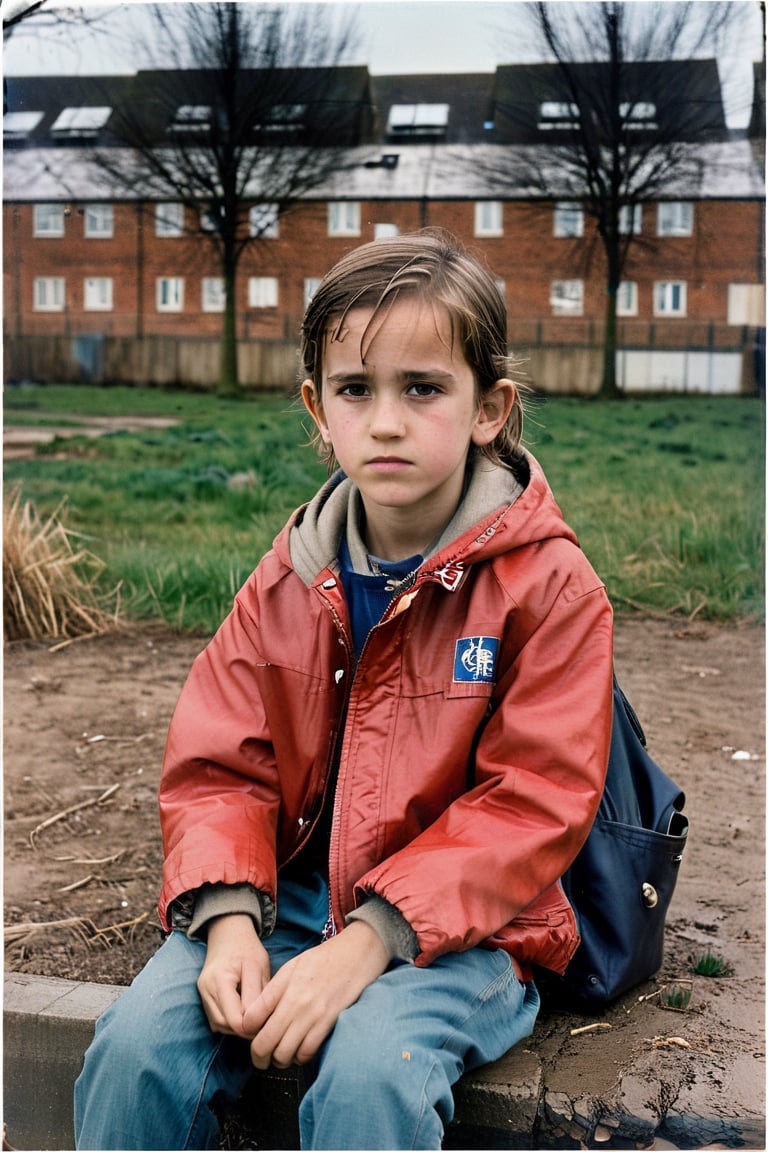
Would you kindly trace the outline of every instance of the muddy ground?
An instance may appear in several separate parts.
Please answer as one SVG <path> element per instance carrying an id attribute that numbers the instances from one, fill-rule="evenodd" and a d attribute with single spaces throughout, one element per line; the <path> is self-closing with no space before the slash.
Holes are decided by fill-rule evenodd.
<path id="1" fill-rule="evenodd" d="M 14 644 L 5 649 L 5 894 L 6 968 L 106 983 L 127 984 L 162 940 L 155 908 L 161 862 L 155 793 L 167 724 L 186 671 L 205 639 L 147 629 L 76 642 L 54 651 L 42 644 Z M 658 1001 L 631 1001 L 613 1012 L 612 1036 L 590 1033 L 572 1040 L 553 1017 L 543 1014 L 534 1039 L 550 1062 L 551 1082 L 557 1083 L 557 1062 L 580 1043 L 589 1080 L 615 1077 L 616 1054 L 649 1053 L 661 1061 L 685 1061 L 691 1075 L 731 1100 L 735 1112 L 764 1116 L 764 700 L 764 630 L 755 626 L 723 627 L 705 623 L 631 617 L 617 621 L 616 662 L 619 678 L 644 723 L 651 751 L 686 791 L 691 832 L 668 924 L 665 964 L 656 982 L 640 990 L 647 993 L 669 978 L 690 974 L 690 958 L 709 950 L 732 970 L 728 976 L 696 979 L 690 1011 L 684 1015 L 658 1011 Z M 671 1032 L 686 1037 L 687 1049 L 666 1043 Z"/>

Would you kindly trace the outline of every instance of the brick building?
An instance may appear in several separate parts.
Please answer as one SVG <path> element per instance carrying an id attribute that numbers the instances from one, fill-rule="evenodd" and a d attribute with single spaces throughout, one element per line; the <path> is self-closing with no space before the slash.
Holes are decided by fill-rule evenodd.
<path id="1" fill-rule="evenodd" d="M 300 315 L 319 278 L 346 249 L 378 235 L 430 226 L 448 229 L 484 258 L 506 294 L 511 349 L 528 358 L 534 384 L 549 390 L 587 391 L 596 387 L 605 300 L 604 260 L 593 222 L 567 192 L 544 195 L 531 175 L 557 165 L 557 146 L 575 114 L 549 65 L 514 65 L 486 74 L 371 77 L 364 67 L 334 68 L 323 123 L 312 123 L 314 69 L 286 76 L 285 93 L 273 101 L 270 120 L 255 126 L 253 146 L 264 152 L 301 147 L 302 139 L 327 152 L 324 178 L 285 201 L 244 194 L 242 233 L 255 235 L 239 263 L 236 312 L 243 384 L 259 387 L 290 383 Z M 107 176 L 92 163 L 95 155 L 130 158 L 125 132 L 116 132 L 117 117 L 131 108 L 161 150 L 170 140 L 206 131 L 211 111 L 204 72 L 173 73 L 176 100 L 162 104 L 149 98 L 170 75 L 141 71 L 132 77 L 8 78 L 4 122 L 4 306 L 6 378 L 175 381 L 209 384 L 215 381 L 224 292 L 208 203 L 195 208 L 153 193 L 150 183 Z M 637 205 L 623 223 L 635 236 L 619 294 L 620 378 L 627 388 L 750 391 L 757 386 L 754 351 L 764 332 L 763 137 L 758 94 L 750 130 L 736 133 L 726 129 L 715 61 L 678 61 L 655 67 L 653 84 L 677 85 L 688 99 L 676 105 L 678 146 L 696 151 L 696 177 L 664 188 L 664 197 Z M 628 80 L 638 131 L 653 135 L 671 102 L 648 92 L 648 76 L 638 64 Z"/>

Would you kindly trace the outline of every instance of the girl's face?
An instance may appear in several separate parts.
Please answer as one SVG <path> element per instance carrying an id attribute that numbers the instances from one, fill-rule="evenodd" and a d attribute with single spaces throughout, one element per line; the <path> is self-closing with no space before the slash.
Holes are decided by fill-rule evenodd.
<path id="1" fill-rule="evenodd" d="M 398 559 L 423 550 L 439 534 L 459 504 L 470 445 L 490 444 L 507 419 L 514 396 L 514 384 L 503 379 L 479 404 L 474 374 L 457 343 L 452 339 L 450 318 L 445 308 L 416 298 L 405 298 L 375 317 L 371 330 L 372 308 L 353 309 L 347 314 L 340 330 L 328 338 L 320 391 L 311 380 L 304 383 L 301 393 L 325 443 L 331 446 L 341 467 L 361 492 L 366 519 L 365 534 L 368 549 L 385 559 Z"/>

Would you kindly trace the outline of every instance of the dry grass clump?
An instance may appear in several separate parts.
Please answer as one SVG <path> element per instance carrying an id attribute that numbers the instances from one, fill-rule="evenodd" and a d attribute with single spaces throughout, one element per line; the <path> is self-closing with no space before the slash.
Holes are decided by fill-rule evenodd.
<path id="1" fill-rule="evenodd" d="M 3 622 L 6 641 L 27 639 L 40 640 L 53 638 L 72 639 L 103 633 L 116 625 L 118 611 L 108 612 L 103 607 L 103 596 L 98 593 L 95 583 L 106 565 L 91 552 L 74 544 L 77 534 L 64 526 L 61 519 L 62 504 L 44 521 L 31 501 L 22 501 L 20 489 L 16 487 L 4 501 L 3 558 Z"/>

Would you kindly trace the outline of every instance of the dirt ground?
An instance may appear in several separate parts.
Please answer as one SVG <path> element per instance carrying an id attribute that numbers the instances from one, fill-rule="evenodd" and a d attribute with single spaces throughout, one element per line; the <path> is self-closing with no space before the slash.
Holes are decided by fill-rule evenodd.
<path id="1" fill-rule="evenodd" d="M 168 720 L 189 665 L 205 639 L 146 629 L 72 643 L 55 651 L 41 644 L 14 644 L 5 649 L 5 906 L 6 968 L 105 983 L 127 984 L 162 940 L 155 908 L 162 859 L 155 802 L 157 781 Z M 689 973 L 689 957 L 709 949 L 733 968 L 728 977 L 700 981 L 698 1032 L 711 1053 L 726 1045 L 728 1067 L 740 1068 L 741 1092 L 751 1096 L 756 1113 L 762 1112 L 765 912 L 764 785 L 764 630 L 756 626 L 722 627 L 705 623 L 631 617 L 616 621 L 616 665 L 619 678 L 645 726 L 651 751 L 686 791 L 691 831 L 668 923 L 666 954 L 660 979 Z M 649 1021 L 627 1013 L 622 1025 L 622 1046 L 641 1041 Z M 551 1031 L 545 1019 L 539 1036 L 545 1048 Z"/>

